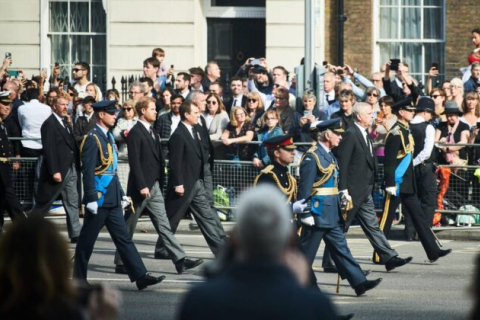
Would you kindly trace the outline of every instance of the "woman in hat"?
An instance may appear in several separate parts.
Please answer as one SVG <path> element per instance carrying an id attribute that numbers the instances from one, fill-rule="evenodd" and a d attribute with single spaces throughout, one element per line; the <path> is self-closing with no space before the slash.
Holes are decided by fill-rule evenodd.
<path id="1" fill-rule="evenodd" d="M 468 143 L 470 132 L 469 125 L 459 120 L 462 113 L 455 101 L 447 101 L 445 105 L 446 122 L 442 123 L 436 128 L 435 142 L 440 144 L 437 146 L 441 153 L 438 160 L 439 164 L 447 164 L 459 166 L 458 168 L 452 168 L 453 173 L 450 179 L 450 185 L 454 191 L 458 194 L 458 197 L 451 197 L 456 200 L 454 204 L 459 207 L 467 202 L 469 182 L 468 172 L 464 170 L 460 170 L 461 166 L 466 165 L 468 161 L 467 150 L 464 145 L 452 146 L 443 146 L 442 144 L 464 144 Z"/>

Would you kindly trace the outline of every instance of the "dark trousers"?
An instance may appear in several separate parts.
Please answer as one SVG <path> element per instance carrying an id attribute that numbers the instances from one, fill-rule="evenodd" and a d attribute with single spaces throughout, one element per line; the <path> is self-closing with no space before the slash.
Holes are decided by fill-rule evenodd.
<path id="1" fill-rule="evenodd" d="M 428 226 L 432 225 L 434 213 L 435 213 L 437 196 L 437 186 L 435 174 L 435 168 L 432 164 L 429 163 L 425 164 L 421 164 L 415 167 L 415 173 L 419 200 L 420 200 L 422 209 L 425 215 L 425 219 Z M 404 210 L 405 218 L 405 235 L 407 239 L 413 239 L 415 232 L 415 230 L 411 216 L 412 214 L 408 210 Z"/>
<path id="2" fill-rule="evenodd" d="M 129 277 L 132 282 L 137 280 L 146 274 L 147 270 L 128 232 L 124 217 L 122 208 L 119 206 L 114 208 L 99 208 L 97 214 L 93 214 L 87 210 L 85 211 L 84 222 L 75 251 L 74 273 L 74 277 L 81 280 L 87 280 L 87 275 L 88 263 L 93 251 L 96 240 L 101 229 L 105 225 L 119 253 Z"/>
<path id="3" fill-rule="evenodd" d="M 360 205 L 354 207 L 349 214 L 350 219 L 346 223 L 346 230 L 349 226 L 354 217 L 356 217 L 360 223 L 362 229 L 373 247 L 380 255 L 380 264 L 384 264 L 394 257 L 398 256 L 398 254 L 390 245 L 384 233 L 380 229 L 376 213 L 372 195 L 373 186 L 372 185 L 365 187 L 368 189 L 367 196 Z M 334 267 L 333 262 L 326 247 L 322 262 L 323 268 Z"/>
<path id="4" fill-rule="evenodd" d="M 0 232 L 2 228 L 4 223 L 4 211 L 6 210 L 13 221 L 18 218 L 25 217 L 24 211 L 22 206 L 15 192 L 12 181 L 11 177 L 10 168 L 10 163 L 0 163 Z"/>
<path id="5" fill-rule="evenodd" d="M 189 196 L 184 203 L 184 208 L 180 208 L 178 212 L 186 212 L 187 209 L 190 209 L 203 235 L 213 254 L 216 256 L 224 243 L 226 235 L 216 212 L 211 206 L 211 201 L 208 196 L 206 187 L 203 180 L 197 180 Z M 170 218 L 170 223 L 172 232 L 175 233 L 181 220 L 184 216 L 183 214 L 177 214 Z"/>
<path id="6" fill-rule="evenodd" d="M 302 228 L 300 240 L 307 259 L 312 266 L 322 239 L 325 241 L 326 246 L 331 253 L 332 258 L 337 266 L 339 274 L 343 279 L 347 279 L 349 283 L 353 288 L 366 281 L 366 277 L 358 264 L 352 255 L 348 247 L 346 239 L 341 226 L 338 226 L 330 229 L 313 226 L 312 227 L 303 225 Z"/>
<path id="7" fill-rule="evenodd" d="M 387 239 L 391 229 L 391 225 L 400 201 L 403 205 L 411 214 L 412 221 L 416 231 L 427 255 L 430 260 L 438 258 L 438 254 L 440 250 L 436 242 L 432 231 L 426 221 L 424 213 L 419 200 L 415 194 L 408 194 L 400 193 L 400 196 L 392 196 L 387 194 L 384 207 L 382 218 L 380 222 L 380 229 L 382 229 Z M 375 260 L 377 260 L 377 254 L 375 254 Z"/>

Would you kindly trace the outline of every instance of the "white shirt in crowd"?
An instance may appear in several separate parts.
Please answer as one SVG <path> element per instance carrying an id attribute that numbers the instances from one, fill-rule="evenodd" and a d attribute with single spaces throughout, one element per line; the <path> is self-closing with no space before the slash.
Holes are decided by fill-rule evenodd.
<path id="1" fill-rule="evenodd" d="M 176 129 L 181 120 L 180 114 L 176 115 L 175 115 L 172 113 L 171 121 L 172 119 L 171 130 L 170 134 L 171 136 Z"/>
<path id="2" fill-rule="evenodd" d="M 18 111 L 18 115 L 19 121 L 22 131 L 22 137 L 26 139 L 41 139 L 41 127 L 43 123 L 52 113 L 52 109 L 48 105 L 41 103 L 36 99 L 30 101 L 19 107 Z M 41 140 L 22 140 L 23 147 L 31 149 L 36 149 L 38 150 L 43 148 Z"/>

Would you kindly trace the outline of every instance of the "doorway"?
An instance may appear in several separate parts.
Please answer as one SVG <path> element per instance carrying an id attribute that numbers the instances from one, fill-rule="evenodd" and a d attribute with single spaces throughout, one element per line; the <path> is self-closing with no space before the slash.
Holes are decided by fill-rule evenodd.
<path id="1" fill-rule="evenodd" d="M 229 92 L 228 82 L 230 78 L 236 74 L 238 70 L 244 63 L 247 58 L 252 57 L 258 58 L 265 57 L 266 47 L 266 23 L 265 19 L 256 19 L 234 18 L 229 19 L 223 18 L 207 18 L 208 32 L 208 61 L 216 61 L 221 69 L 221 77 L 222 83 L 226 85 L 224 91 Z"/>

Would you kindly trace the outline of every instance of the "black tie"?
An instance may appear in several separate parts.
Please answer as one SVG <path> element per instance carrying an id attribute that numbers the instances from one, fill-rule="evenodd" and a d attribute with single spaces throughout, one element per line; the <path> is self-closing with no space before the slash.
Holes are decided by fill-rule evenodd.
<path id="1" fill-rule="evenodd" d="M 155 139 L 156 141 L 154 131 L 151 125 L 149 128 L 149 130 L 150 134 L 154 141 Z"/>
<path id="2" fill-rule="evenodd" d="M 371 155 L 372 155 L 372 145 L 371 141 L 369 137 L 368 129 L 365 129 L 366 133 L 366 136 L 367 146 Z"/>

